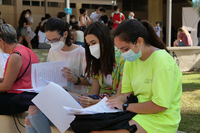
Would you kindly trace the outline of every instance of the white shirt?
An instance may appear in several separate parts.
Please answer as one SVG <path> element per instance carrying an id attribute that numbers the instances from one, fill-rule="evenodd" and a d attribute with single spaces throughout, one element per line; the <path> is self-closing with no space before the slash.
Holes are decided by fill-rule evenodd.
<path id="1" fill-rule="evenodd" d="M 154 28 L 158 37 L 160 37 L 160 32 L 163 30 L 159 27 L 155 26 Z"/>
<path id="2" fill-rule="evenodd" d="M 29 19 L 29 21 L 33 23 L 33 18 L 31 17 L 27 18 Z M 27 31 L 31 31 L 31 27 L 27 27 Z"/>
<path id="3" fill-rule="evenodd" d="M 93 21 L 93 22 L 98 21 L 98 15 L 100 15 L 95 12 L 93 12 L 90 16 L 91 19 L 92 17 Z"/>
<path id="4" fill-rule="evenodd" d="M 79 47 L 71 51 L 64 51 L 60 50 L 59 52 L 56 52 L 51 49 L 49 50 L 48 57 L 48 61 L 52 62 L 55 61 L 70 61 L 70 65 L 69 67 L 72 71 L 74 76 L 78 76 L 79 77 L 84 75 L 86 67 L 85 50 L 82 46 L 79 46 Z M 67 81 L 67 79 L 66 78 L 67 86 L 63 88 L 65 88 L 71 92 L 72 92 L 80 94 L 86 94 L 88 92 L 88 88 L 87 86 L 75 85 L 74 84 L 74 83 Z"/>
<path id="5" fill-rule="evenodd" d="M 110 73 L 109 76 L 108 74 L 106 78 L 104 75 L 103 80 L 103 81 L 106 85 L 110 86 L 113 86 L 112 81 L 112 75 Z"/>
<path id="6" fill-rule="evenodd" d="M 46 43 L 44 41 L 46 37 L 46 34 L 42 32 L 39 30 L 38 34 L 39 38 L 39 43 Z"/>
<path id="7" fill-rule="evenodd" d="M 84 33 L 83 32 L 79 30 L 80 31 L 76 31 L 77 35 L 76 37 L 76 41 L 83 42 L 84 42 Z"/>

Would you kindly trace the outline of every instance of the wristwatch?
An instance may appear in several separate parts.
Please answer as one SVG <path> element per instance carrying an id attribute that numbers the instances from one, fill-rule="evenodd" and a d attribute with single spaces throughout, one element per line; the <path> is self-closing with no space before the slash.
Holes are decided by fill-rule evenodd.
<path id="1" fill-rule="evenodd" d="M 125 103 L 121 106 L 123 106 L 123 110 L 126 111 L 126 110 L 129 105 L 128 103 Z"/>
<path id="2" fill-rule="evenodd" d="M 80 77 L 76 77 L 78 78 L 75 84 L 73 85 L 78 85 L 82 82 L 81 81 Z"/>

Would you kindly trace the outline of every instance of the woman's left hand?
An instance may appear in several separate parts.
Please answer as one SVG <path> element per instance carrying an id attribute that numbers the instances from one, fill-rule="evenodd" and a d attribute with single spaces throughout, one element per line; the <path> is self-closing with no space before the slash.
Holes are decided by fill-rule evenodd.
<path id="1" fill-rule="evenodd" d="M 71 81 L 73 77 L 73 73 L 72 73 L 71 69 L 67 68 L 69 67 L 65 67 L 61 70 L 63 71 L 63 75 L 62 76 L 68 80 L 66 81 Z"/>
<path id="2" fill-rule="evenodd" d="M 82 97 L 79 97 L 79 102 L 80 102 L 82 107 L 84 107 L 84 108 L 95 104 L 99 102 L 99 100 L 95 100 L 89 97 L 84 96 L 80 96 Z"/>
<path id="3" fill-rule="evenodd" d="M 114 98 L 116 99 L 112 99 L 105 101 L 109 104 L 106 104 L 112 109 L 116 108 L 115 107 L 121 110 L 123 110 L 123 106 L 122 108 L 123 103 L 120 99 Z"/>

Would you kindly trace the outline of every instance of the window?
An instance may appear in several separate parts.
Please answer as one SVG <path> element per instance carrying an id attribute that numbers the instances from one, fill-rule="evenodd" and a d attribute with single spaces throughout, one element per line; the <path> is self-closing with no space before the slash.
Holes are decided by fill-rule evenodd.
<path id="1" fill-rule="evenodd" d="M 23 5 L 30 6 L 30 1 L 27 1 L 23 0 Z"/>
<path id="2" fill-rule="evenodd" d="M 13 0 L 0 0 L 0 4 L 5 5 L 13 5 Z"/>
<path id="3" fill-rule="evenodd" d="M 90 10 L 90 4 L 82 4 L 82 8 L 89 8 Z"/>
<path id="4" fill-rule="evenodd" d="M 48 7 L 61 7 L 61 4 L 57 2 L 48 2 Z"/>
<path id="5" fill-rule="evenodd" d="M 40 1 L 30 1 L 32 2 L 32 6 L 40 6 Z"/>
<path id="6" fill-rule="evenodd" d="M 70 8 L 76 8 L 76 4 L 74 3 L 70 3 Z"/>

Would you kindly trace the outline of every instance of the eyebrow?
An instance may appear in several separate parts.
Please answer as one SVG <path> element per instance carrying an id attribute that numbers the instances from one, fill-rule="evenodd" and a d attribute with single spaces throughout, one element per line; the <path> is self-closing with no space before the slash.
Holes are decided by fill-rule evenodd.
<path id="1" fill-rule="evenodd" d="M 88 44 L 94 42 L 95 42 L 95 40 L 91 40 Z"/>
<path id="2" fill-rule="evenodd" d="M 49 41 L 56 40 L 57 39 L 58 41 L 58 38 L 55 38 L 51 40 L 47 38 Z"/>
<path id="3" fill-rule="evenodd" d="M 123 49 L 127 47 L 128 46 L 125 46 L 118 49 Z"/>

